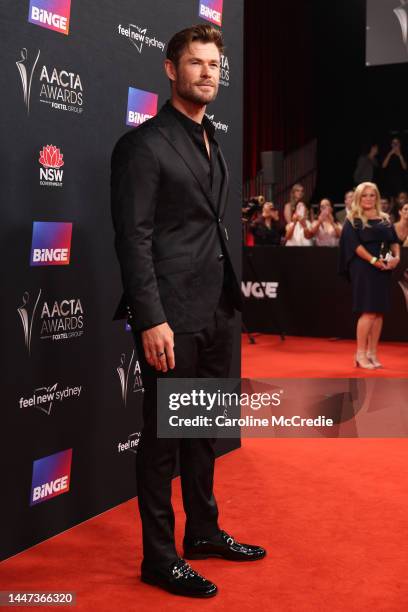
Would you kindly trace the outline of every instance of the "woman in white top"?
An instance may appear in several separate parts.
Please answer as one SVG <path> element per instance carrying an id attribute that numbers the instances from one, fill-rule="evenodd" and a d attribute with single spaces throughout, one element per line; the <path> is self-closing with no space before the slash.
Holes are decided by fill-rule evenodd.
<path id="1" fill-rule="evenodd" d="M 335 220 L 333 208 L 331 201 L 325 198 L 320 201 L 319 210 L 319 216 L 312 226 L 312 232 L 315 238 L 315 242 L 316 246 L 325 246 L 334 247 L 338 246 L 342 227 L 340 223 Z"/>
<path id="2" fill-rule="evenodd" d="M 306 206 L 303 202 L 298 202 L 295 207 L 295 211 L 292 217 L 292 221 L 286 225 L 285 246 L 313 246 L 312 236 L 313 238 L 312 228 L 312 224 L 308 217 L 308 210 Z"/>

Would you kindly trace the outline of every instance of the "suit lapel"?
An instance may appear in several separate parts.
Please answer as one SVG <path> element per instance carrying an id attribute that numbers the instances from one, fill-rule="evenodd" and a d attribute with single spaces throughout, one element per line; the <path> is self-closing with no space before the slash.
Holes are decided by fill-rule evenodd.
<path id="1" fill-rule="evenodd" d="M 217 215 L 216 204 L 213 198 L 208 177 L 208 171 L 205 164 L 205 160 L 201 158 L 200 154 L 184 128 L 163 108 L 161 113 L 165 114 L 165 122 L 161 122 L 158 129 L 162 135 L 180 156 L 197 181 L 213 212 Z"/>

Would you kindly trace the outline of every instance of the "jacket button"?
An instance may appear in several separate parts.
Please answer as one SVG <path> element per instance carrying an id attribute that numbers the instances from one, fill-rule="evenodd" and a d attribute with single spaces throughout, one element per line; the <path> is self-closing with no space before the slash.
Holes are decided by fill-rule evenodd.
<path id="1" fill-rule="evenodd" d="M 223 254 L 219 254 L 218 256 L 218 260 L 220 260 L 220 261 L 224 259 L 224 255 Z"/>
<path id="2" fill-rule="evenodd" d="M 218 217 L 217 222 L 220 224 L 222 222 L 220 217 L 219 219 Z"/>

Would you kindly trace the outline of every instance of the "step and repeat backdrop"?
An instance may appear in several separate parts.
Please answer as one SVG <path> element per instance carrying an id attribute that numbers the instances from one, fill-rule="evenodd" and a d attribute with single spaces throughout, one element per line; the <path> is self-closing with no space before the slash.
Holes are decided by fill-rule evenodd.
<path id="1" fill-rule="evenodd" d="M 153 116 L 169 96 L 169 85 L 163 71 L 166 43 L 174 33 L 195 23 L 211 23 L 222 29 L 227 50 L 222 58 L 221 83 L 218 98 L 207 110 L 228 162 L 232 177 L 228 217 L 237 268 L 240 262 L 242 37 L 243 0 L 180 0 L 176 2 L 119 0 L 6 0 L 0 5 L 1 97 L 0 185 L 2 214 L 0 247 L 2 256 L 1 343 L 2 365 L 1 487 L 1 558 L 6 558 L 134 496 L 137 492 L 134 464 L 142 424 L 141 413 L 143 386 L 138 359 L 125 323 L 111 320 L 121 294 L 119 270 L 114 252 L 110 208 L 110 155 L 119 136 Z M 239 376 L 239 342 L 235 348 L 233 376 Z M 237 446 L 237 441 L 224 441 L 220 453 Z"/>
<path id="2" fill-rule="evenodd" d="M 243 320 L 249 331 L 278 334 L 282 333 L 296 336 L 355 338 L 356 315 L 352 314 L 352 302 L 351 285 L 338 274 L 338 249 L 327 247 L 262 247 L 244 248 L 242 280 L 243 308 Z M 385 315 L 382 340 L 408 342 L 408 249 L 401 249 L 401 265 L 393 272 L 392 293 L 392 311 Z"/>

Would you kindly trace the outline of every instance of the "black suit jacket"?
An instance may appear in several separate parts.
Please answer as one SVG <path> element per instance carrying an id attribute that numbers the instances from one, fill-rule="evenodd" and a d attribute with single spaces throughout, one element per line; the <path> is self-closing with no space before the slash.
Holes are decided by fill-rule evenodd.
<path id="1" fill-rule="evenodd" d="M 212 195 L 208 174 L 208 164 L 184 128 L 170 110 L 164 106 L 156 116 L 124 135 L 115 146 L 112 157 L 111 192 L 112 214 L 115 231 L 115 246 L 121 269 L 124 293 L 113 319 L 128 317 L 134 330 L 143 330 L 167 321 L 174 332 L 193 332 L 204 328 L 210 321 L 217 306 L 224 283 L 235 308 L 240 309 L 240 290 L 228 252 L 228 233 L 223 223 L 228 191 L 228 172 L 222 153 L 223 181 L 218 206 Z"/>

